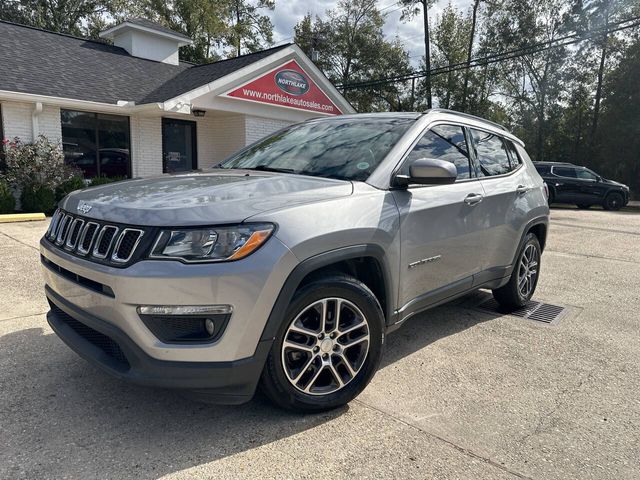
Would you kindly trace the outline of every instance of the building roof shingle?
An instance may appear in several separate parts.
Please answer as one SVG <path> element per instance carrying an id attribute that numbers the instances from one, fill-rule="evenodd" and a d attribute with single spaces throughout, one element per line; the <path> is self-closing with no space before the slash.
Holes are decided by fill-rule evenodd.
<path id="1" fill-rule="evenodd" d="M 283 45 L 259 52 L 208 64 L 196 65 L 182 62 L 178 65 L 165 64 L 132 56 L 122 48 L 99 42 L 51 32 L 31 27 L 0 21 L 0 90 L 115 104 L 119 101 L 133 101 L 137 104 L 160 102 L 170 99 L 213 81 L 268 56 L 290 45 Z"/>

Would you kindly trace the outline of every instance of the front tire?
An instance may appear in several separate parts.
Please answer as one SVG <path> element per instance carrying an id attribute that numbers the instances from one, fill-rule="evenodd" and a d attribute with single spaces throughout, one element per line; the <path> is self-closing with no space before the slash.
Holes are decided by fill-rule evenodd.
<path id="1" fill-rule="evenodd" d="M 301 412 L 316 412 L 333 409 L 347 403 L 361 393 L 377 371 L 383 351 L 384 333 L 384 315 L 376 297 L 366 285 L 351 276 L 333 275 L 315 280 L 299 289 L 290 304 L 266 362 L 261 379 L 261 388 L 274 404 L 286 409 Z"/>
<path id="2" fill-rule="evenodd" d="M 604 201 L 603 206 L 604 209 L 610 211 L 616 211 L 621 209 L 623 205 L 624 200 L 621 194 L 616 192 L 612 192 L 607 195 Z"/>
<path id="3" fill-rule="evenodd" d="M 536 287 L 539 276 L 540 267 L 541 251 L 540 244 L 536 235 L 532 233 L 528 233 L 518 255 L 515 267 L 507 284 L 499 288 L 492 291 L 494 297 L 499 304 L 504 307 L 510 309 L 516 309 L 524 306 L 532 297 Z"/>

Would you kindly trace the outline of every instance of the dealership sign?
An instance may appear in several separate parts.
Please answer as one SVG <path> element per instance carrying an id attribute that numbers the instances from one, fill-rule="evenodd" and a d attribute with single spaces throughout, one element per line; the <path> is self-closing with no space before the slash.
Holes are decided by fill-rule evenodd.
<path id="1" fill-rule="evenodd" d="M 282 106 L 333 115 L 338 115 L 342 113 L 338 108 L 306 73 L 294 59 L 251 81 L 226 93 L 225 95 L 234 98 L 263 103 Z"/>

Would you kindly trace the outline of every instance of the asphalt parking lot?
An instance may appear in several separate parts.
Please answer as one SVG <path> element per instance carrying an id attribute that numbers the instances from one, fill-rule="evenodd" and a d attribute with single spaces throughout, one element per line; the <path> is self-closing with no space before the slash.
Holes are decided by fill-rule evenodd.
<path id="1" fill-rule="evenodd" d="M 260 397 L 241 407 L 208 406 L 190 401 L 173 392 L 131 386 L 112 379 L 81 360 L 52 333 L 45 320 L 46 304 L 41 285 L 38 243 L 47 223 L 0 224 L 0 478 L 283 478 L 327 477 L 340 478 L 436 478 L 635 479 L 640 477 L 640 213 L 595 210 L 553 209 L 551 229 L 535 299 L 570 308 L 566 316 L 555 326 L 509 316 L 483 313 L 472 307 L 482 297 L 474 295 L 416 317 L 389 337 L 382 368 L 362 395 L 346 408 L 323 415 L 301 416 L 280 411 Z"/>

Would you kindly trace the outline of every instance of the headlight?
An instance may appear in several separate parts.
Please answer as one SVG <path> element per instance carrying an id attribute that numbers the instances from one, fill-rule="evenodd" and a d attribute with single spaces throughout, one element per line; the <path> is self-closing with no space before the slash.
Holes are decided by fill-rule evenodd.
<path id="1" fill-rule="evenodd" d="M 160 233 L 152 250 L 150 258 L 169 258 L 182 260 L 188 262 L 209 262 L 238 260 L 247 256 L 259 248 L 269 237 L 275 228 L 270 224 L 247 224 L 226 227 L 191 229 L 185 229 L 165 230 Z"/>

